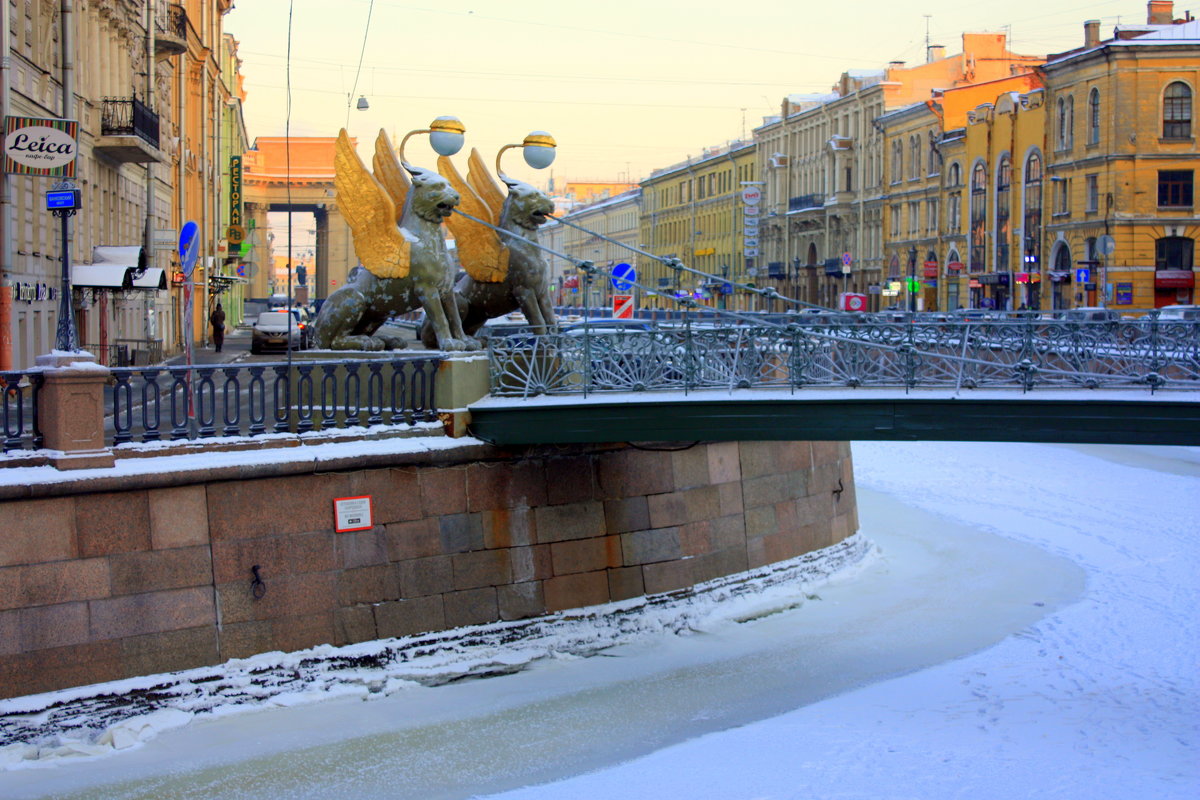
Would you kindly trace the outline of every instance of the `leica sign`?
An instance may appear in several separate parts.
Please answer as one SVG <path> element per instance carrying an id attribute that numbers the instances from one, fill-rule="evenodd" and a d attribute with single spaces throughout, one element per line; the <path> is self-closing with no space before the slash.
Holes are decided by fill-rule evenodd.
<path id="1" fill-rule="evenodd" d="M 71 120 L 46 119 L 8 116 L 5 120 L 4 152 L 5 160 L 4 171 L 10 173 L 68 178 L 74 176 L 78 144 L 77 140 L 78 124 Z"/>

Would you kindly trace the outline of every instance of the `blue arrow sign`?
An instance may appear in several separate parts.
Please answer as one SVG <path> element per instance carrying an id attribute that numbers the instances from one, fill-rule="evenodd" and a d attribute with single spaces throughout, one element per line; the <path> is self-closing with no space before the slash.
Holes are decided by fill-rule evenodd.
<path id="1" fill-rule="evenodd" d="M 632 288 L 632 284 L 637 280 L 636 270 L 629 263 L 620 263 L 613 267 L 611 274 L 611 282 L 614 288 L 618 291 L 624 292 Z"/>
<path id="2" fill-rule="evenodd" d="M 1076 269 L 1076 283 L 1086 283 L 1090 281 L 1090 269 L 1086 268 Z"/>
<path id="3" fill-rule="evenodd" d="M 179 254 L 183 274 L 190 277 L 197 261 L 199 240 L 197 223 L 193 221 L 187 221 L 181 229 L 179 241 Z"/>

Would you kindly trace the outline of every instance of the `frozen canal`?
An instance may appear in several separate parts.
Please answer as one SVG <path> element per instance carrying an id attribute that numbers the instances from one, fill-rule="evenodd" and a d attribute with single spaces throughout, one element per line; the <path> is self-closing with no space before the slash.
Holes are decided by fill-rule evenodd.
<path id="1" fill-rule="evenodd" d="M 1021 796 L 1192 798 L 1200 791 L 1197 764 L 1197 587 L 1200 460 L 1195 449 L 920 443 L 855 443 L 862 536 L 878 547 L 865 561 L 822 585 L 771 591 L 757 603 L 742 599 L 735 615 L 715 611 L 684 635 L 664 634 L 608 650 L 601 657 L 543 660 L 519 674 L 429 688 L 409 687 L 369 702 L 354 698 L 197 721 L 155 737 L 142 747 L 102 757 L 61 758 L 0 773 L 6 797 L 184 798 L 450 798 L 502 794 L 506 798 L 739 798 Z"/>

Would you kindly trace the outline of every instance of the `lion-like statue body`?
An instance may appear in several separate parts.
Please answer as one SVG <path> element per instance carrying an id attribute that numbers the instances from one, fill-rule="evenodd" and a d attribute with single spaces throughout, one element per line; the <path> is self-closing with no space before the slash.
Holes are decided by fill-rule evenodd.
<path id="1" fill-rule="evenodd" d="M 536 333 L 543 334 L 556 324 L 550 293 L 550 269 L 542 251 L 530 243 L 537 241 L 539 228 L 554 211 L 553 203 L 544 193 L 529 184 L 511 179 L 504 179 L 508 192 L 503 205 L 498 227 L 515 233 L 522 238 L 499 235 L 503 245 L 509 249 L 507 272 L 503 280 L 496 282 L 478 280 L 467 273 L 455 285 L 455 297 L 466 335 L 473 335 L 490 319 L 520 310 Z M 421 331 L 422 342 L 432 347 L 435 340 L 435 331 L 428 318 Z"/>
<path id="2" fill-rule="evenodd" d="M 457 266 L 447 249 L 442 223 L 459 203 L 459 194 L 443 177 L 429 170 L 411 170 L 412 180 L 400 221 L 400 232 L 410 246 L 408 275 L 404 277 L 379 277 L 367 269 L 355 269 L 346 285 L 333 292 L 322 306 L 314 325 L 314 339 L 317 347 L 322 349 L 374 351 L 401 348 L 406 343 L 398 337 L 377 333 L 389 316 L 423 308 L 431 327 L 431 347 L 449 351 L 477 349 L 479 344 L 464 333 L 453 291 L 453 278 Z"/>

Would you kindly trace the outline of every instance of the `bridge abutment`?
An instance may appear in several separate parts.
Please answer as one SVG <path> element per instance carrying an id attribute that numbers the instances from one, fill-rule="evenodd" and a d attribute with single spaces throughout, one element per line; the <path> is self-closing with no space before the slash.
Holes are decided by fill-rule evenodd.
<path id="1" fill-rule="evenodd" d="M 0 696 L 12 696 L 149 673 L 191 668 L 266 651 L 349 643 L 529 617 L 643 595 L 686 590 L 701 582 L 784 560 L 837 543 L 858 529 L 850 446 L 844 442 L 721 442 L 690 445 L 581 445 L 500 449 L 472 443 L 426 453 L 397 444 L 395 453 L 360 459 L 292 461 L 246 468 L 231 453 L 229 465 L 92 480 L 67 476 L 55 483 L 12 488 L 0 511 Z M 334 499 L 370 496 L 373 527 L 356 532 L 335 532 Z"/>

